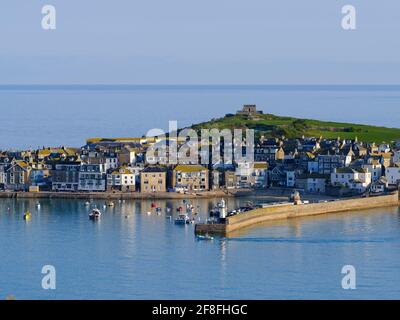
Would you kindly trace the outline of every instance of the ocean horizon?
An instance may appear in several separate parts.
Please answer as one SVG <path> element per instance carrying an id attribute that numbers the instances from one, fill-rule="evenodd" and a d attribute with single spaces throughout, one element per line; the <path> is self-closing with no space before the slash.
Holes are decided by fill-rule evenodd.
<path id="1" fill-rule="evenodd" d="M 132 137 L 145 135 L 150 129 L 159 128 L 166 131 L 170 120 L 177 120 L 179 128 L 223 116 L 228 113 L 235 113 L 244 104 L 256 104 L 259 110 L 277 115 L 337 122 L 354 123 L 399 128 L 399 119 L 394 113 L 400 104 L 400 85 L 97 85 L 27 85 L 2 84 L 0 88 L 0 105 L 7 115 L 0 120 L 0 149 L 15 149 L 38 148 L 45 146 L 71 146 L 78 147 L 84 145 L 87 138 L 96 137 Z"/>

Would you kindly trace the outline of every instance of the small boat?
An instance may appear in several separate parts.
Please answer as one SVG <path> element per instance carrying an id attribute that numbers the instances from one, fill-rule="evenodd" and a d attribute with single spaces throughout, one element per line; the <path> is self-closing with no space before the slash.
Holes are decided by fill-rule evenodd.
<path id="1" fill-rule="evenodd" d="M 40 202 L 39 201 L 38 203 L 37 201 L 36 206 L 39 210 L 41 206 Z"/>
<path id="2" fill-rule="evenodd" d="M 156 210 L 157 215 L 161 215 L 161 208 L 159 207 L 157 207 Z"/>
<path id="3" fill-rule="evenodd" d="M 23 219 L 27 221 L 31 220 L 32 215 L 31 214 L 28 210 L 27 213 L 26 211 L 23 217 Z"/>
<path id="4" fill-rule="evenodd" d="M 156 208 L 156 203 L 152 202 L 151 207 L 152 208 Z"/>
<path id="5" fill-rule="evenodd" d="M 226 203 L 224 199 L 220 199 L 222 200 L 217 204 L 218 208 L 222 208 L 220 209 L 225 208 L 226 208 Z"/>
<path id="6" fill-rule="evenodd" d="M 183 225 L 184 224 L 188 224 L 190 223 L 190 219 L 187 214 L 186 214 L 180 213 L 182 214 L 179 214 L 178 218 L 176 218 L 174 222 L 175 222 L 175 224 Z"/>
<path id="7" fill-rule="evenodd" d="M 115 206 L 114 205 L 114 202 L 110 201 L 108 201 L 107 203 L 106 201 L 106 206 L 111 207 Z"/>
<path id="8" fill-rule="evenodd" d="M 89 215 L 89 218 L 93 220 L 99 219 L 102 213 L 101 212 L 99 209 L 93 209 Z"/>
<path id="9" fill-rule="evenodd" d="M 206 235 L 198 235 L 196 236 L 197 240 L 214 240 L 214 237 L 213 237 L 208 234 L 204 234 Z"/>
<path id="10" fill-rule="evenodd" d="M 90 202 L 88 201 L 86 201 L 85 204 L 85 206 L 90 206 Z"/>

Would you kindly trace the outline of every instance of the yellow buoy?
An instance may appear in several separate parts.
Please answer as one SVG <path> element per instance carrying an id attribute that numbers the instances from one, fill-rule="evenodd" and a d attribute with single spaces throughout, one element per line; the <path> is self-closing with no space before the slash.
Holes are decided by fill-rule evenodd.
<path id="1" fill-rule="evenodd" d="M 25 211 L 24 217 L 23 215 L 24 220 L 28 221 L 31 220 L 31 214 L 28 210 L 26 213 Z"/>

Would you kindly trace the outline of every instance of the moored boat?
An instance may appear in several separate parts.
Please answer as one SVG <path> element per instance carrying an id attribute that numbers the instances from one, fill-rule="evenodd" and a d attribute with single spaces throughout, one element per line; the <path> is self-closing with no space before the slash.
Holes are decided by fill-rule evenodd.
<path id="1" fill-rule="evenodd" d="M 175 224 L 180 224 L 180 225 L 184 224 L 188 224 L 190 223 L 190 219 L 188 215 L 183 213 L 182 213 L 180 214 L 179 214 L 178 218 L 175 219 Z"/>
<path id="2" fill-rule="evenodd" d="M 107 203 L 106 201 L 106 206 L 110 207 L 114 207 L 114 202 L 110 201 L 108 201 Z"/>
<path id="3" fill-rule="evenodd" d="M 196 236 L 197 240 L 214 240 L 214 237 L 213 237 L 208 234 L 204 234 L 206 235 L 198 235 Z"/>
<path id="4" fill-rule="evenodd" d="M 99 209 L 93 209 L 89 215 L 89 218 L 93 220 L 98 219 L 100 218 L 102 213 L 101 212 Z"/>

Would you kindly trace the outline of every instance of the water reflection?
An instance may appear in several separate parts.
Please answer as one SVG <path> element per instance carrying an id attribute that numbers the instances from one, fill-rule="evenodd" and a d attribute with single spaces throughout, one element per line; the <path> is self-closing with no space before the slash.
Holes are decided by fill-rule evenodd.
<path id="1" fill-rule="evenodd" d="M 89 207 L 83 200 L 40 200 L 40 209 L 36 205 L 36 200 L 16 199 L 2 199 L 0 203 L 0 280 L 2 292 L 13 293 L 17 298 L 140 299 L 202 299 L 217 298 L 224 299 L 255 298 L 342 298 L 346 295 L 340 290 L 340 268 L 345 264 L 353 264 L 360 270 L 359 289 L 353 294 L 353 298 L 371 298 L 375 297 L 398 298 L 400 283 L 398 272 L 400 265 L 400 213 L 398 208 L 384 208 L 358 212 L 299 218 L 263 223 L 231 234 L 226 238 L 217 237 L 212 241 L 199 241 L 194 237 L 194 225 L 176 226 L 172 218 L 177 217 L 177 208 L 184 205 L 182 200 L 115 201 L 115 206 L 103 208 L 104 200 L 93 200 Z M 38 291 L 38 278 L 43 264 L 55 264 L 60 273 L 57 294 Z M 215 206 L 220 199 L 195 199 L 189 200 L 198 211 L 201 219 L 205 219 L 209 210 Z M 99 221 L 90 221 L 88 215 L 92 207 L 99 207 L 104 213 Z M 227 203 L 229 210 L 240 206 L 248 200 L 228 198 Z M 23 213 L 28 210 L 32 212 L 32 221 L 23 221 Z M 156 214 L 155 206 L 161 208 L 160 214 Z M 166 219 L 170 213 L 172 219 Z"/>

